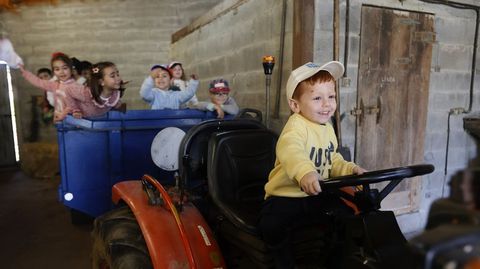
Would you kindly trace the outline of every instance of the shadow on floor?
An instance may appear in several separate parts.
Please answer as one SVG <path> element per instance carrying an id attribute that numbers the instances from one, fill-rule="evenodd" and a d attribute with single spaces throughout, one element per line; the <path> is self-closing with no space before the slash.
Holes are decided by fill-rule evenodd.
<path id="1" fill-rule="evenodd" d="M 90 233 L 92 228 L 91 224 L 73 226 L 71 223 L 69 210 L 57 200 L 57 189 L 59 182 L 59 178 L 47 179 L 33 179 L 24 174 L 20 169 L 1 169 L 0 174 L 0 229 L 1 237 L 0 252 L 1 268 L 14 269 L 48 268 L 52 269 L 59 268 L 80 269 L 91 268 L 90 260 L 91 242 Z"/>

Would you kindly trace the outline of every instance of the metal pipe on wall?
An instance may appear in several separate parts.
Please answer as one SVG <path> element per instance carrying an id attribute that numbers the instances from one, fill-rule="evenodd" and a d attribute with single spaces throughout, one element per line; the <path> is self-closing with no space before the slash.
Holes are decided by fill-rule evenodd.
<path id="1" fill-rule="evenodd" d="M 287 0 L 283 0 L 282 5 L 281 31 L 280 36 L 280 45 L 278 59 L 278 68 L 277 85 L 275 97 L 275 103 L 273 115 L 273 118 L 278 119 L 279 117 L 280 104 L 281 96 L 282 85 L 283 75 L 283 68 L 284 50 L 285 28 L 286 20 Z"/>
<path id="2" fill-rule="evenodd" d="M 339 45 L 340 17 L 339 0 L 334 0 L 333 27 L 333 49 L 334 47 L 333 54 L 333 59 L 338 62 L 339 56 Z M 339 85 L 338 80 L 335 84 L 335 90 L 337 98 L 337 108 L 334 115 L 335 123 L 335 129 L 337 137 L 338 142 L 338 146 L 341 147 L 342 145 L 341 133 L 340 110 L 340 98 Z"/>
<path id="3" fill-rule="evenodd" d="M 350 0 L 346 0 L 345 17 L 345 31 L 344 36 L 345 34 L 344 45 L 344 64 L 345 70 L 343 76 L 344 78 L 347 77 L 347 73 L 348 67 L 347 69 L 348 64 L 349 50 L 349 16 L 350 4 Z"/>

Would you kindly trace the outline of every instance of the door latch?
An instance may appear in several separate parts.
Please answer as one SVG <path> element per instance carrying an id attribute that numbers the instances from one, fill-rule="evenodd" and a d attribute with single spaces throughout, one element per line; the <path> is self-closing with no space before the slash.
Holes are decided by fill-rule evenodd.
<path id="1" fill-rule="evenodd" d="M 359 126 L 361 126 L 363 121 L 364 113 L 364 108 L 363 99 L 360 99 L 360 101 L 359 108 L 354 108 L 354 109 L 350 111 L 350 114 L 357 117 L 358 118 L 358 122 Z"/>
<path id="2" fill-rule="evenodd" d="M 357 116 L 359 121 L 359 126 L 361 126 L 364 120 L 365 115 L 377 114 L 376 115 L 376 124 L 379 124 L 381 117 L 381 98 L 377 96 L 377 104 L 374 106 L 365 106 L 363 102 L 363 99 L 360 100 L 359 108 L 354 108 L 354 109 L 350 111 L 350 115 Z"/>

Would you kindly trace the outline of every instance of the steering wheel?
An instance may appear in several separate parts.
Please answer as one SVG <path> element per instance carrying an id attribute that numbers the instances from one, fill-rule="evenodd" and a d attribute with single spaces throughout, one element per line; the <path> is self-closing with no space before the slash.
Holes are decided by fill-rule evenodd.
<path id="1" fill-rule="evenodd" d="M 323 190 L 336 192 L 340 187 L 355 186 L 363 185 L 363 190 L 353 195 L 343 192 L 340 195 L 344 198 L 354 203 L 361 208 L 363 211 L 368 210 L 372 207 L 376 209 L 380 208 L 380 203 L 403 179 L 428 174 L 434 171 L 434 166 L 430 164 L 421 164 L 419 165 L 414 165 L 367 172 L 361 175 L 351 175 L 332 178 L 320 181 L 320 185 Z M 380 191 L 376 190 L 370 190 L 370 184 L 383 182 L 386 181 L 391 181 Z"/>

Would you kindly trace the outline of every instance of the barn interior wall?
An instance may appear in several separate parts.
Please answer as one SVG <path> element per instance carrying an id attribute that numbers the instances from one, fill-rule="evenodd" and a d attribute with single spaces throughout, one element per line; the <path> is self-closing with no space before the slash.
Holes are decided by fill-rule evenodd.
<path id="1" fill-rule="evenodd" d="M 59 0 L 57 4 L 20 5 L 17 12 L 0 12 L 0 18 L 17 53 L 23 58 L 26 69 L 35 72 L 38 68 L 50 66 L 50 58 L 52 53 L 59 51 L 82 60 L 87 60 L 93 63 L 101 61 L 111 61 L 116 64 L 123 79 L 130 81 L 123 99 L 127 104 L 127 109 L 148 109 L 148 105 L 141 100 L 139 94 L 140 86 L 153 64 L 170 62 L 169 50 L 172 33 L 183 27 L 221 1 L 217 0 L 194 1 L 190 0 L 162 0 L 158 1 L 140 0 L 106 0 L 102 1 L 88 0 Z M 13 81 L 17 103 L 17 111 L 19 115 L 20 141 L 29 141 L 32 129 L 32 113 L 31 96 L 44 94 L 41 90 L 35 88 L 22 78 L 19 71 L 13 71 Z M 55 128 L 50 125 L 40 124 L 39 141 L 56 142 Z"/>
<path id="2" fill-rule="evenodd" d="M 184 62 L 187 74 L 196 73 L 202 82 L 197 95 L 201 100 L 207 98 L 208 81 L 214 78 L 223 77 L 231 82 L 232 94 L 241 107 L 249 107 L 264 110 L 265 98 L 265 79 L 261 62 L 262 55 L 270 54 L 279 59 L 282 1 L 268 0 L 244 0 L 241 5 L 224 13 L 171 44 L 171 35 L 187 25 L 219 3 L 240 1 L 226 0 L 214 0 L 196 1 L 190 0 L 172 1 L 124 0 L 84 1 L 64 0 L 55 5 L 44 5 L 21 6 L 17 13 L 0 12 L 0 22 L 4 23 L 17 52 L 23 57 L 26 67 L 33 71 L 44 66 L 48 66 L 51 52 L 59 51 L 93 62 L 109 60 L 117 64 L 123 78 L 130 81 L 124 99 L 130 109 L 142 109 L 148 106 L 139 99 L 138 90 L 151 65 L 155 63 L 164 63 L 174 59 Z M 433 45 L 424 161 L 435 165 L 436 171 L 423 179 L 421 194 L 421 209 L 417 212 L 398 217 L 402 229 L 407 232 L 423 227 L 430 203 L 439 197 L 448 195 L 448 181 L 457 171 L 466 167 L 469 161 L 476 153 L 475 143 L 463 129 L 463 114 L 451 116 L 450 147 L 448 153 L 447 175 L 444 174 L 447 138 L 447 116 L 451 108 L 468 106 L 471 69 L 474 46 L 475 12 L 422 2 L 417 0 L 406 1 L 390 0 L 350 0 L 349 51 L 347 70 L 349 84 L 341 84 L 342 141 L 353 151 L 355 143 L 355 117 L 349 113 L 356 105 L 356 86 L 359 55 L 361 6 L 365 4 L 435 14 L 436 41 Z M 332 59 L 332 19 L 333 1 L 314 0 L 316 7 L 314 61 L 324 62 Z M 18 72 L 14 72 L 14 81 L 22 139 L 29 137 L 31 120 L 31 96 L 42 93 L 22 79 Z M 292 12 L 293 0 L 288 0 L 283 70 L 275 66 L 271 88 L 272 108 L 278 83 L 276 79 L 281 72 L 283 76 L 282 88 L 286 82 L 292 66 Z M 290 113 L 286 103 L 283 91 L 280 92 L 280 117 L 271 119 L 272 128 L 279 131 Z M 340 0 L 340 59 L 343 63 L 346 0 Z M 478 93 L 479 80 L 476 76 L 473 98 L 473 111 L 478 111 L 480 100 Z M 40 138 L 55 141 L 55 133 L 53 128 Z M 472 5 L 478 4 L 476 0 L 457 0 Z"/>
<path id="3" fill-rule="evenodd" d="M 451 126 L 448 168 L 447 175 L 444 175 L 447 137 L 447 116 L 451 108 L 468 106 L 475 24 L 475 12 L 471 10 L 461 10 L 441 5 L 430 4 L 419 1 L 373 0 L 350 0 L 349 55 L 346 68 L 348 76 L 347 80 L 340 82 L 341 121 L 343 146 L 349 146 L 354 157 L 355 133 L 355 117 L 349 114 L 356 105 L 356 89 L 359 55 L 361 6 L 365 4 L 411 11 L 431 13 L 435 16 L 436 41 L 433 45 L 433 50 L 425 144 L 424 161 L 435 165 L 436 171 L 422 180 L 420 209 L 412 213 L 402 215 L 398 217 L 402 230 L 406 232 L 415 232 L 424 226 L 429 206 L 433 200 L 448 195 L 448 180 L 459 170 L 465 168 L 476 153 L 475 143 L 463 129 L 463 114 L 451 116 Z M 248 106 L 264 111 L 264 77 L 260 63 L 261 55 L 271 54 L 278 58 L 281 9 L 281 1 L 258 1 L 250 0 L 231 11 L 218 17 L 172 44 L 171 56 L 188 63 L 189 70 L 208 70 L 201 79 L 205 81 L 217 77 L 222 76 L 231 81 L 235 97 L 242 107 Z M 333 1 L 315 0 L 314 62 L 323 62 L 333 60 Z M 293 1 L 288 1 L 287 13 L 284 60 L 282 87 L 284 86 L 291 70 L 292 46 L 292 9 Z M 346 1 L 340 1 L 340 61 L 344 63 L 345 17 Z M 282 93 L 280 105 L 280 117 L 271 119 L 272 127 L 279 131 L 290 113 Z M 479 99 L 477 86 L 474 90 L 473 110 L 478 109 Z M 203 82 L 198 94 L 200 98 L 206 98 L 207 84 Z M 278 76 L 279 69 L 274 71 L 273 77 Z M 274 78 L 272 88 L 278 87 Z M 475 4 L 470 1 L 462 1 L 468 4 Z"/>

